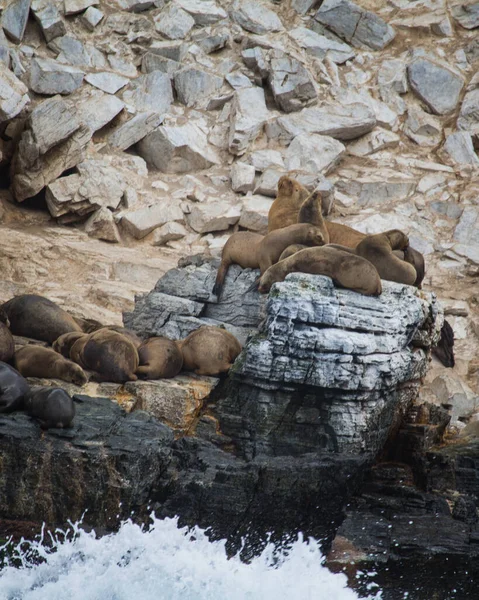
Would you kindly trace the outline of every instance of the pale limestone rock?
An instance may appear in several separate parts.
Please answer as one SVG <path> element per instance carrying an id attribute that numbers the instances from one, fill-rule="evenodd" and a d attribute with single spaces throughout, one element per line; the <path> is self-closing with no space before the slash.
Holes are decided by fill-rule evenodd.
<path id="1" fill-rule="evenodd" d="M 195 24 L 195 21 L 192 16 L 180 8 L 174 3 L 170 3 L 160 14 L 155 17 L 155 26 L 158 32 L 168 38 L 173 40 L 184 39 Z"/>
<path id="2" fill-rule="evenodd" d="M 376 14 L 366 10 L 348 0 L 325 0 L 313 18 L 330 29 L 346 41 L 351 43 L 356 47 L 380 50 L 387 46 L 395 37 L 395 30 Z"/>
<path id="3" fill-rule="evenodd" d="M 107 241 L 119 243 L 120 241 L 119 233 L 112 213 L 108 208 L 101 208 L 93 213 L 89 219 L 85 222 L 85 230 L 90 237 Z"/>
<path id="4" fill-rule="evenodd" d="M 278 184 L 280 177 L 286 174 L 286 170 L 284 166 L 283 167 L 275 166 L 271 166 L 265 169 L 259 179 L 255 188 L 255 193 L 261 194 L 272 197 L 276 197 Z"/>
<path id="5" fill-rule="evenodd" d="M 2 63 L 0 63 L 0 122 L 12 119 L 20 113 L 27 105 L 30 101 L 28 94 L 28 88 Z"/>
<path id="6" fill-rule="evenodd" d="M 279 151 L 275 150 L 266 149 L 264 150 L 258 150 L 251 153 L 246 159 L 255 169 L 257 171 L 262 172 L 271 166 L 275 166 L 284 167 L 284 161 L 282 155 Z"/>
<path id="7" fill-rule="evenodd" d="M 40 156 L 30 168 L 26 165 L 25 158 L 21 155 L 20 143 L 12 161 L 12 189 L 15 199 L 19 202 L 35 195 L 50 183 L 56 179 L 65 171 L 73 167 L 83 160 L 86 148 L 91 138 L 92 132 L 88 127 L 82 125 L 70 138 L 52 148 L 47 154 Z"/>
<path id="8" fill-rule="evenodd" d="M 321 35 L 310 29 L 305 27 L 299 27 L 289 31 L 289 35 L 297 42 L 299 46 L 305 49 L 307 53 L 322 60 L 328 57 L 336 64 L 342 64 L 356 56 L 355 51 L 347 44 L 330 39 L 323 35 Z"/>
<path id="9" fill-rule="evenodd" d="M 314 173 L 320 172 L 325 174 L 336 166 L 345 152 L 345 148 L 343 144 L 331 137 L 315 134 L 302 134 L 295 137 L 286 151 L 285 156 L 287 170 L 300 169 Z"/>
<path id="10" fill-rule="evenodd" d="M 231 205 L 227 202 L 218 201 L 207 204 L 192 204 L 191 211 L 186 217 L 188 225 L 195 231 L 199 233 L 205 233 L 225 230 L 237 223 L 241 215 L 241 209 L 240 205 Z"/>
<path id="11" fill-rule="evenodd" d="M 479 134 L 479 88 L 475 88 L 467 92 L 463 100 L 457 122 L 458 129 L 466 131 L 472 135 L 477 137 Z"/>
<path id="12" fill-rule="evenodd" d="M 461 131 L 448 135 L 440 153 L 445 157 L 446 161 L 458 164 L 467 164 L 475 166 L 479 166 L 479 159 L 474 149 L 471 135 L 465 131 Z"/>
<path id="13" fill-rule="evenodd" d="M 364 103 L 338 104 L 325 103 L 320 107 L 310 107 L 292 115 L 281 116 L 269 122 L 266 126 L 266 133 L 269 138 L 276 139 L 286 145 L 295 137 L 300 134 L 316 134 L 327 135 L 342 140 L 348 140 L 357 138 L 372 130 L 377 122 L 376 116 L 371 108 Z"/>
<path id="14" fill-rule="evenodd" d="M 212 0 L 176 0 L 176 4 L 182 9 L 190 14 L 194 19 L 196 24 L 201 26 L 213 24 L 228 17 L 226 12 Z"/>
<path id="15" fill-rule="evenodd" d="M 205 32 L 201 32 L 201 37 L 194 37 L 196 43 L 206 55 L 215 52 L 224 48 L 230 45 L 231 41 L 231 37 L 229 28 L 223 28 L 225 29 L 218 30 L 212 35 L 206 35 Z"/>
<path id="16" fill-rule="evenodd" d="M 95 90 L 87 96 L 76 100 L 75 107 L 77 116 L 80 122 L 84 124 L 93 132 L 99 130 L 113 120 L 124 108 L 124 103 L 114 95 L 106 94 L 98 90 Z"/>
<path id="17" fill-rule="evenodd" d="M 17 44 L 22 41 L 26 26 L 30 8 L 31 0 L 12 0 L 4 9 L 1 18 L 1 24 L 4 32 Z"/>
<path id="18" fill-rule="evenodd" d="M 178 41 L 172 40 L 170 41 L 155 41 L 149 46 L 148 51 L 159 56 L 162 56 L 180 63 L 182 62 L 186 55 L 188 48 L 187 44 L 180 40 Z"/>
<path id="19" fill-rule="evenodd" d="M 88 7 L 98 5 L 100 0 L 64 0 L 64 7 L 65 15 L 73 15 L 85 11 Z"/>
<path id="20" fill-rule="evenodd" d="M 408 90 L 408 86 L 406 70 L 406 64 L 401 59 L 390 59 L 382 62 L 378 74 L 378 84 L 380 88 L 389 88 L 400 94 L 405 94 Z"/>
<path id="21" fill-rule="evenodd" d="M 268 81 L 276 103 L 281 110 L 285 112 L 291 112 L 300 110 L 312 102 L 317 99 L 317 90 L 313 78 L 307 69 L 297 60 L 280 51 L 276 51 L 270 59 Z"/>
<path id="22" fill-rule="evenodd" d="M 170 201 L 161 201 L 154 205 L 125 213 L 121 220 L 122 227 L 137 239 L 141 239 L 157 228 L 172 221 L 183 221 L 184 217 L 183 212 L 178 204 Z"/>
<path id="23" fill-rule="evenodd" d="M 275 12 L 268 8 L 266 3 L 253 0 L 235 0 L 230 13 L 233 20 L 237 23 L 244 29 L 249 32 L 261 35 L 271 31 L 278 31 L 284 29 L 281 21 Z"/>
<path id="24" fill-rule="evenodd" d="M 253 85 L 251 79 L 242 73 L 236 72 L 227 74 L 225 77 L 226 80 L 233 89 L 241 89 L 247 87 L 252 87 Z"/>
<path id="25" fill-rule="evenodd" d="M 230 174 L 233 192 L 237 192 L 246 193 L 253 190 L 255 175 L 255 168 L 241 161 L 237 161 L 232 165 Z"/>
<path id="26" fill-rule="evenodd" d="M 64 65 L 53 60 L 49 59 L 34 58 L 32 62 L 30 77 L 30 86 L 33 91 L 39 94 L 49 95 L 62 94 L 64 95 L 69 94 L 79 88 L 82 84 L 85 73 L 81 70 L 75 67 Z"/>
<path id="27" fill-rule="evenodd" d="M 195 106 L 202 103 L 205 99 L 217 92 L 223 86 L 223 78 L 208 72 L 189 66 L 175 72 L 174 77 L 174 84 L 178 99 L 181 103 L 189 107 Z"/>
<path id="28" fill-rule="evenodd" d="M 468 415 L 479 408 L 479 396 L 472 391 L 456 374 L 449 372 L 435 378 L 429 386 L 436 397 L 438 404 L 449 410 L 453 421 L 457 421 L 459 417 Z"/>
<path id="29" fill-rule="evenodd" d="M 122 99 L 126 104 L 134 106 L 137 111 L 142 112 L 152 111 L 162 115 L 168 112 L 173 101 L 173 93 L 171 81 L 168 75 L 159 71 L 154 71 L 151 73 L 140 76 L 130 82 L 129 88 L 124 91 L 122 95 Z"/>
<path id="30" fill-rule="evenodd" d="M 230 122 L 230 127 L 228 143 L 230 152 L 237 155 L 243 154 L 251 143 L 257 138 L 269 116 L 265 101 L 264 90 L 258 87 L 240 89 L 236 91 L 233 98 Z"/>
<path id="31" fill-rule="evenodd" d="M 56 62 L 81 67 L 91 67 L 91 59 L 85 48 L 84 44 L 78 39 L 70 35 L 65 35 L 56 38 L 49 43 L 48 46 L 51 50 L 57 54 Z"/>
<path id="32" fill-rule="evenodd" d="M 305 15 L 309 10 L 313 8 L 319 4 L 321 0 L 292 0 L 291 5 L 292 8 L 301 15 Z"/>
<path id="33" fill-rule="evenodd" d="M 153 240 L 152 245 L 157 246 L 161 246 L 171 241 L 175 241 L 184 238 L 188 233 L 185 227 L 181 223 L 175 222 L 168 222 L 161 226 L 156 229 L 153 234 Z"/>
<path id="34" fill-rule="evenodd" d="M 244 198 L 242 207 L 241 216 L 239 220 L 239 226 L 255 232 L 266 234 L 268 227 L 268 214 L 273 202 L 270 198 L 260 195 L 255 194 Z"/>
<path id="35" fill-rule="evenodd" d="M 477 2 L 470 4 L 466 2 L 459 2 L 451 7 L 452 16 L 464 29 L 474 29 L 479 27 L 479 3 Z"/>
<path id="36" fill-rule="evenodd" d="M 401 16 L 391 21 L 391 25 L 400 29 L 404 29 L 413 31 L 424 34 L 434 34 L 440 37 L 449 37 L 453 35 L 453 29 L 449 18 L 445 10 L 438 9 L 438 11 L 429 13 L 410 16 L 405 17 Z"/>
<path id="37" fill-rule="evenodd" d="M 463 78 L 449 69 L 430 60 L 425 58 L 418 58 L 408 65 L 408 77 L 411 88 L 415 93 L 435 114 L 442 115 L 448 114 L 455 110 L 458 104 L 460 95 L 465 83 Z"/>
<path id="38" fill-rule="evenodd" d="M 144 73 L 150 73 L 154 71 L 162 71 L 170 76 L 175 74 L 182 66 L 180 62 L 168 58 L 151 52 L 148 52 L 143 55 L 141 66 L 141 71 Z"/>
<path id="39" fill-rule="evenodd" d="M 414 178 L 391 169 L 382 169 L 378 172 L 374 170 L 370 173 L 362 169 L 363 173 L 357 175 L 352 177 L 344 177 L 344 172 L 336 184 L 336 189 L 347 196 L 355 199 L 355 203 L 361 206 L 383 204 L 389 202 L 391 198 L 398 200 L 406 199 L 414 193 L 416 186 L 416 182 Z M 370 231 L 366 233 L 378 233 L 381 231 Z M 381 215 L 374 215 L 379 219 L 383 216 Z M 393 226 L 385 228 L 390 230 Z"/>
<path id="40" fill-rule="evenodd" d="M 90 73 L 85 76 L 85 80 L 91 85 L 101 90 L 110 94 L 114 94 L 130 82 L 129 78 L 110 72 L 98 72 L 96 73 Z"/>
<path id="41" fill-rule="evenodd" d="M 150 164 L 161 171 L 169 173 L 180 173 L 209 168 L 211 166 L 220 162 L 219 158 L 214 150 L 208 143 L 206 134 L 198 125 L 191 121 L 189 123 L 179 126 L 166 126 L 158 127 L 141 141 L 138 147 L 139 154 Z"/>
<path id="42" fill-rule="evenodd" d="M 398 147 L 400 140 L 400 136 L 392 132 L 377 126 L 372 132 L 349 144 L 347 148 L 349 153 L 358 156 L 366 156 L 381 150 Z"/>
<path id="43" fill-rule="evenodd" d="M 421 146 L 429 146 L 433 147 L 438 145 L 442 140 L 442 125 L 439 119 L 425 112 L 418 107 L 411 105 L 408 109 L 408 116 L 405 123 L 404 132 L 407 136 Z"/>
<path id="44" fill-rule="evenodd" d="M 66 27 L 53 0 L 33 0 L 31 4 L 31 10 L 43 33 L 47 42 L 66 34 Z"/>
<path id="45" fill-rule="evenodd" d="M 121 150 L 125 150 L 138 142 L 158 127 L 163 120 L 163 116 L 153 112 L 144 112 L 136 115 L 128 121 L 118 126 L 108 137 L 108 143 L 113 147 Z"/>
<path id="46" fill-rule="evenodd" d="M 93 32 L 98 24 L 101 22 L 104 17 L 104 13 L 91 5 L 83 14 L 80 19 L 83 24 L 89 31 Z"/>
<path id="47" fill-rule="evenodd" d="M 460 220 L 454 231 L 454 239 L 463 244 L 475 244 L 479 246 L 479 211 L 477 206 L 466 206 L 463 212 Z"/>

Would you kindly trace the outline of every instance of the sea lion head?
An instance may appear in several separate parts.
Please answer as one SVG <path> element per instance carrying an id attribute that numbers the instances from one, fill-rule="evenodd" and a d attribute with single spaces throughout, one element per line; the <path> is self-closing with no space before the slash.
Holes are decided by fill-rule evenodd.
<path id="1" fill-rule="evenodd" d="M 321 246 L 325 244 L 325 241 L 323 233 L 320 228 L 314 226 L 308 227 L 307 236 L 307 242 L 314 246 Z"/>
<path id="2" fill-rule="evenodd" d="M 295 181 L 291 178 L 287 176 L 282 176 L 278 182 L 278 195 L 282 195 L 289 196 L 293 194 L 294 186 Z"/>
<path id="3" fill-rule="evenodd" d="M 266 270 L 264 274 L 260 278 L 258 286 L 258 291 L 263 294 L 268 293 L 270 290 L 273 284 L 277 282 L 283 280 L 279 273 L 278 269 L 274 269 L 273 266 Z"/>
<path id="4" fill-rule="evenodd" d="M 393 250 L 406 250 L 409 245 L 409 238 L 405 233 L 398 229 L 393 229 L 384 233 L 390 242 L 391 246 Z"/>

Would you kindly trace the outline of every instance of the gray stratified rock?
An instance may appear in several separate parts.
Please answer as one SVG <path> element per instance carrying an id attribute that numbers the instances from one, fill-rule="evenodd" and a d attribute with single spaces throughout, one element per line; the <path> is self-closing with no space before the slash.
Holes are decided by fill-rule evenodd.
<path id="1" fill-rule="evenodd" d="M 214 150 L 208 143 L 206 134 L 193 121 L 181 126 L 169 126 L 159 127 L 144 138 L 138 146 L 138 152 L 148 163 L 163 172 L 179 173 L 208 168 L 214 164 L 219 163 L 219 159 Z"/>
<path id="2" fill-rule="evenodd" d="M 235 0 L 230 13 L 233 20 L 237 23 L 244 29 L 253 33 L 260 34 L 264 34 L 270 31 L 278 31 L 284 29 L 281 21 L 275 12 L 268 8 L 264 3 L 253 0 Z"/>
<path id="3" fill-rule="evenodd" d="M 451 12 L 453 17 L 463 28 L 468 29 L 474 29 L 479 27 L 479 3 L 474 3 L 470 4 L 465 2 L 461 2 L 451 7 Z"/>
<path id="4" fill-rule="evenodd" d="M 141 66 L 141 71 L 144 73 L 150 73 L 154 71 L 161 71 L 171 76 L 182 67 L 181 63 L 163 56 L 155 54 L 151 52 L 148 52 L 143 55 Z"/>
<path id="5" fill-rule="evenodd" d="M 63 142 L 54 146 L 46 154 L 42 155 L 32 164 L 29 159 L 22 151 L 22 140 L 31 135 L 28 130 L 22 134 L 22 138 L 13 157 L 11 169 L 12 179 L 12 191 L 16 200 L 20 202 L 39 193 L 44 187 L 55 180 L 65 171 L 73 167 L 83 160 L 86 149 L 93 133 L 87 126 L 81 125 L 74 134 Z"/>
<path id="6" fill-rule="evenodd" d="M 342 64 L 348 60 L 355 57 L 356 53 L 348 44 L 335 41 L 317 33 L 314 31 L 305 27 L 299 27 L 289 31 L 289 34 L 301 47 L 305 49 L 307 53 L 322 60 L 328 57 L 334 62 L 338 64 Z"/>
<path id="7" fill-rule="evenodd" d="M 365 104 L 356 103 L 348 104 L 341 104 L 324 104 L 320 107 L 314 107 L 306 108 L 297 114 L 279 117 L 269 122 L 266 126 L 266 133 L 269 138 L 277 139 L 284 144 L 288 144 L 295 137 L 301 134 L 316 133 L 333 137 L 342 140 L 348 140 L 357 138 L 372 130 L 377 122 L 376 117 L 372 109 Z"/>
<path id="8" fill-rule="evenodd" d="M 217 51 L 224 48 L 230 44 L 230 37 L 231 39 L 230 30 L 227 28 L 223 29 L 219 29 L 214 35 L 207 35 L 203 32 L 201 32 L 201 37 L 195 37 L 195 43 L 202 49 L 205 54 L 209 54 Z"/>
<path id="9" fill-rule="evenodd" d="M 456 227 L 454 233 L 454 239 L 463 244 L 479 246 L 479 215 L 476 206 L 466 206 Z"/>
<path id="10" fill-rule="evenodd" d="M 155 112 L 144 112 L 136 115 L 126 122 L 118 126 L 108 137 L 108 142 L 112 147 L 124 150 L 137 143 L 159 126 L 163 120 L 164 116 L 160 115 Z"/>
<path id="11" fill-rule="evenodd" d="M 58 62 L 76 66 L 87 67 L 91 66 L 91 59 L 85 48 L 84 44 L 76 38 L 68 35 L 55 38 L 53 41 L 49 43 L 48 47 L 56 53 Z"/>
<path id="12" fill-rule="evenodd" d="M 479 165 L 479 158 L 475 152 L 471 135 L 467 132 L 461 131 L 448 135 L 441 152 L 446 155 L 453 163 L 462 164 Z"/>
<path id="13" fill-rule="evenodd" d="M 120 238 L 117 226 L 116 226 L 112 212 L 107 208 L 102 207 L 91 215 L 85 224 L 85 231 L 89 236 L 94 238 L 117 243 L 120 242 Z"/>
<path id="14" fill-rule="evenodd" d="M 12 119 L 20 113 L 30 101 L 28 94 L 28 89 L 8 68 L 4 63 L 0 63 L 0 122 Z"/>
<path id="15" fill-rule="evenodd" d="M 88 30 L 92 32 L 101 21 L 104 17 L 104 13 L 91 5 L 83 14 L 80 19 L 83 24 Z"/>
<path id="16" fill-rule="evenodd" d="M 192 15 L 196 24 L 201 26 L 210 25 L 228 17 L 227 13 L 212 0 L 176 0 L 176 4 L 185 11 Z"/>
<path id="17" fill-rule="evenodd" d="M 381 150 L 397 147 L 400 141 L 400 136 L 383 128 L 377 127 L 371 132 L 348 145 L 348 152 L 356 156 L 367 156 Z"/>
<path id="18" fill-rule="evenodd" d="M 178 62 L 182 62 L 182 61 L 186 55 L 188 47 L 183 41 L 155 41 L 149 46 L 148 51 L 159 56 L 163 56 L 171 60 Z"/>
<path id="19" fill-rule="evenodd" d="M 101 90 L 110 94 L 114 94 L 130 82 L 129 78 L 110 72 L 98 72 L 96 73 L 90 73 L 85 76 L 85 80 L 91 85 Z"/>
<path id="20" fill-rule="evenodd" d="M 223 78 L 191 66 L 192 67 L 186 67 L 178 71 L 174 75 L 174 85 L 179 101 L 189 107 L 197 105 L 201 103 L 207 98 L 219 90 L 223 84 Z"/>
<path id="21" fill-rule="evenodd" d="M 380 88 L 388 88 L 392 89 L 399 94 L 405 94 L 408 90 L 408 86 L 406 70 L 406 64 L 401 59 L 390 59 L 382 62 L 378 74 L 377 80 Z"/>
<path id="22" fill-rule="evenodd" d="M 121 8 L 130 12 L 138 13 L 149 9 L 155 4 L 153 0 L 117 0 Z"/>
<path id="23" fill-rule="evenodd" d="M 230 73 L 225 76 L 226 81 L 230 84 L 233 89 L 240 89 L 246 87 L 252 87 L 253 84 L 250 78 L 240 72 L 236 71 L 237 72 Z"/>
<path id="24" fill-rule="evenodd" d="M 31 10 L 41 29 L 47 42 L 66 34 L 66 27 L 55 4 L 49 0 L 32 0 L 31 5 Z"/>
<path id="25" fill-rule="evenodd" d="M 259 77 L 263 80 L 269 75 L 270 68 L 267 51 L 259 46 L 256 46 L 251 48 L 247 48 L 242 51 L 241 55 L 246 66 L 250 69 L 256 72 Z"/>
<path id="26" fill-rule="evenodd" d="M 268 118 L 268 112 L 265 101 L 264 90 L 258 87 L 239 89 L 235 92 L 232 103 L 228 144 L 230 152 L 237 155 L 243 154 L 247 149 L 250 143 L 254 141 L 261 131 Z"/>
<path id="27" fill-rule="evenodd" d="M 303 15 L 307 13 L 311 9 L 315 7 L 319 4 L 321 0 L 292 0 L 291 6 L 298 14 Z"/>
<path id="28" fill-rule="evenodd" d="M 169 222 L 157 228 L 154 232 L 152 245 L 157 246 L 161 246 L 171 241 L 175 241 L 181 239 L 186 236 L 188 232 L 184 226 L 180 223 L 176 222 Z"/>
<path id="29" fill-rule="evenodd" d="M 81 70 L 71 66 L 67 66 L 50 59 L 33 58 L 30 75 L 30 86 L 32 90 L 39 94 L 51 95 L 60 94 L 70 94 L 81 86 L 85 74 Z"/>
<path id="30" fill-rule="evenodd" d="M 246 193 L 254 188 L 255 168 L 252 166 L 240 161 L 237 161 L 232 165 L 230 174 L 233 191 L 237 192 Z"/>
<path id="31" fill-rule="evenodd" d="M 180 8 L 174 3 L 170 3 L 155 19 L 155 26 L 158 32 L 171 39 L 175 40 L 180 39 L 184 39 L 195 24 L 195 19 L 186 12 Z"/>
<path id="32" fill-rule="evenodd" d="M 125 103 L 134 106 L 138 112 L 153 111 L 162 115 L 168 112 L 173 101 L 173 93 L 171 81 L 168 75 L 160 71 L 154 71 L 151 73 L 142 75 L 131 81 L 128 89 L 123 92 L 122 98 Z"/>
<path id="33" fill-rule="evenodd" d="M 276 51 L 270 60 L 270 69 L 268 79 L 274 98 L 279 108 L 285 112 L 291 112 L 300 110 L 305 106 L 314 101 L 317 97 L 317 90 L 312 76 L 306 68 L 297 60 L 280 51 Z"/>
<path id="34" fill-rule="evenodd" d="M 404 132 L 407 136 L 421 146 L 437 146 L 442 140 L 442 126 L 440 120 L 425 112 L 417 107 L 412 106 L 408 108 L 408 116 L 405 123 Z"/>
<path id="35" fill-rule="evenodd" d="M 464 79 L 460 76 L 448 69 L 425 58 L 418 58 L 408 66 L 408 77 L 411 88 L 421 100 L 423 100 L 434 113 L 440 115 L 445 115 L 455 110 L 459 101 L 460 94 L 464 86 Z"/>
<path id="36" fill-rule="evenodd" d="M 394 39 L 395 35 L 394 29 L 378 16 L 374 13 L 365 10 L 348 0 L 325 0 L 314 17 L 317 21 L 326 26 L 342 38 L 358 47 L 366 47 L 374 50 L 378 50 L 382 49 L 386 46 Z"/>
<path id="37" fill-rule="evenodd" d="M 202 234 L 215 231 L 222 231 L 237 223 L 241 215 L 241 209 L 239 205 L 232 205 L 228 202 L 223 202 L 219 201 L 206 204 L 192 204 L 190 213 L 186 217 L 189 226 L 197 232 Z"/>
<path id="38" fill-rule="evenodd" d="M 479 136 L 479 88 L 477 88 L 467 92 L 462 103 L 457 123 L 458 129 L 468 131 L 472 136 Z"/>
<path id="39" fill-rule="evenodd" d="M 275 166 L 284 167 L 284 161 L 282 155 L 279 151 L 270 149 L 264 149 L 255 151 L 248 155 L 247 160 L 253 167 L 254 165 L 256 171 L 262 172 L 271 166 Z"/>
<path id="40" fill-rule="evenodd" d="M 14 42 L 19 43 L 22 41 L 28 18 L 30 8 L 31 0 L 11 0 L 3 10 L 1 18 L 1 24 L 4 31 Z"/>
<path id="41" fill-rule="evenodd" d="M 286 160 L 286 165 L 288 170 L 300 169 L 314 173 L 320 172 L 325 174 L 337 165 L 345 152 L 345 148 L 343 144 L 331 137 L 315 134 L 302 134 L 295 137 L 288 148 L 285 154 Z"/>
<path id="42" fill-rule="evenodd" d="M 100 4 L 99 3 L 99 0 L 64 0 L 64 5 L 65 15 L 73 15 L 85 11 L 88 7 Z"/>
<path id="43" fill-rule="evenodd" d="M 122 217 L 121 226 L 137 239 L 141 239 L 157 228 L 172 221 L 183 221 L 184 217 L 183 212 L 178 203 L 164 201 L 151 206 L 134 211 L 128 212 Z"/>
<path id="44" fill-rule="evenodd" d="M 79 121 L 88 127 L 93 133 L 106 125 L 116 117 L 124 108 L 124 103 L 114 95 L 106 94 L 98 90 L 94 90 L 88 97 L 79 99 L 75 103 L 75 108 Z"/>

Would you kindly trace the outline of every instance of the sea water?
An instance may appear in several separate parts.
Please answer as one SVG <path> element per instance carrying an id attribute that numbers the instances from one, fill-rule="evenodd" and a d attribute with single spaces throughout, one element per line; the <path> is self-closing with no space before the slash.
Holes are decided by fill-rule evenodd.
<path id="1" fill-rule="evenodd" d="M 26 544 L 18 545 L 0 572 L 0 600 L 244 600 L 250 599 L 273 600 L 352 600 L 359 597 L 348 587 L 345 575 L 331 573 L 324 565 L 319 543 L 313 539 L 304 540 L 301 535 L 286 548 L 278 549 L 269 544 L 261 554 L 248 563 L 242 562 L 238 555 L 228 558 L 224 541 L 210 542 L 204 531 L 198 528 L 178 528 L 177 519 L 156 519 L 153 515 L 150 527 L 141 527 L 128 520 L 122 524 L 118 532 L 98 538 L 94 532 L 85 532 L 75 523 L 68 534 L 61 533 L 51 536 L 47 545 L 44 539 Z M 369 598 L 381 598 L 379 592 Z"/>

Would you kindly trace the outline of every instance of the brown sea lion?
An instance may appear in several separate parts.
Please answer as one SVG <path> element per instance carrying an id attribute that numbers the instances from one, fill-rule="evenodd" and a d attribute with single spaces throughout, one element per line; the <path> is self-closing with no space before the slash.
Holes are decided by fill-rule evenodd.
<path id="1" fill-rule="evenodd" d="M 67 428 L 72 426 L 72 422 L 75 415 L 75 408 L 73 400 L 66 391 L 60 388 L 44 387 L 34 387 L 26 394 L 24 403 L 26 412 L 31 416 L 39 420 L 42 429 L 55 428 Z"/>
<path id="2" fill-rule="evenodd" d="M 23 336 L 45 341 L 51 344 L 59 337 L 63 334 L 73 331 L 81 331 L 80 327 L 74 318 L 52 301 L 44 297 L 33 294 L 26 294 L 15 297 L 3 304 L 1 308 L 5 311 L 10 321 L 10 329 L 13 335 Z"/>
<path id="3" fill-rule="evenodd" d="M 71 348 L 78 339 L 82 338 L 87 335 L 81 332 L 76 331 L 63 334 L 58 339 L 53 342 L 52 346 L 53 350 L 57 352 L 66 358 L 71 358 L 70 353 Z"/>
<path id="4" fill-rule="evenodd" d="M 131 340 L 119 333 L 106 328 L 103 328 L 90 334 L 79 353 L 80 359 L 84 367 L 96 373 L 95 379 L 101 381 L 109 381 L 117 383 L 123 383 L 127 381 L 136 381 L 138 377 L 135 373 L 139 364 L 139 359 L 137 349 Z M 80 339 L 73 346 L 71 352 L 75 349 L 76 344 L 82 344 L 84 340 Z"/>
<path id="5" fill-rule="evenodd" d="M 20 410 L 23 408 L 25 395 L 29 392 L 30 388 L 28 383 L 22 375 L 15 369 L 4 362 L 0 362 L 0 413 L 4 413 L 11 412 L 15 410 Z"/>
<path id="6" fill-rule="evenodd" d="M 0 361 L 8 361 L 12 358 L 15 351 L 15 343 L 11 332 L 6 322 L 9 322 L 8 319 L 3 311 L 0 311 Z M 3 321 L 2 316 L 4 315 L 5 321 Z"/>
<path id="7" fill-rule="evenodd" d="M 78 339 L 74 341 L 70 348 L 69 358 L 77 364 L 83 368 L 87 368 L 85 364 L 83 363 L 81 355 L 84 347 L 89 338 L 90 334 L 84 334 L 81 335 Z"/>
<path id="8" fill-rule="evenodd" d="M 441 331 L 441 336 L 437 346 L 432 348 L 432 352 L 440 361 L 445 366 L 451 368 L 455 367 L 455 360 L 453 346 L 454 348 L 454 333 L 450 323 L 445 319 Z"/>
<path id="9" fill-rule="evenodd" d="M 304 249 L 308 247 L 302 244 L 293 244 L 289 246 L 282 252 L 278 262 L 293 255 L 295 253 L 303 249 Z"/>
<path id="10" fill-rule="evenodd" d="M 261 273 L 278 261 L 284 249 L 292 244 L 299 243 L 309 246 L 315 246 L 324 244 L 324 239 L 321 229 L 307 223 L 295 224 L 276 230 L 257 240 L 249 232 L 237 232 L 228 239 L 223 249 L 222 256 L 222 261 L 218 271 L 213 293 L 220 295 L 229 266 L 234 263 L 246 268 L 259 268 Z"/>
<path id="11" fill-rule="evenodd" d="M 303 202 L 309 195 L 308 190 L 293 178 L 286 176 L 282 176 L 278 182 L 278 193 L 270 208 L 268 215 L 268 233 L 278 229 L 283 228 L 298 222 L 297 218 L 298 212 Z"/>
<path id="12" fill-rule="evenodd" d="M 299 272 L 324 275 L 331 277 L 334 283 L 348 289 L 367 295 L 379 295 L 382 290 L 380 277 L 375 267 L 367 260 L 354 254 L 326 246 L 321 247 L 307 248 L 299 251 L 269 268 L 261 277 L 258 290 L 262 293 L 267 293 L 273 284 L 284 280 L 287 274 L 294 272 Z"/>
<path id="13" fill-rule="evenodd" d="M 80 386 L 85 384 L 88 379 L 82 368 L 77 364 L 51 349 L 34 345 L 27 345 L 16 351 L 14 357 L 14 365 L 21 375 L 25 377 L 51 378 L 60 379 Z"/>
<path id="14" fill-rule="evenodd" d="M 179 342 L 180 347 L 183 355 L 183 368 L 186 370 L 192 370 L 199 375 L 207 375 L 214 376 L 229 370 L 242 349 L 241 345 L 234 335 L 225 330 L 218 327 L 210 326 L 203 326 L 188 335 L 185 339 Z"/>
<path id="15" fill-rule="evenodd" d="M 143 342 L 143 340 L 134 332 L 129 329 L 120 326 L 112 325 L 108 325 L 104 327 L 112 331 L 116 331 L 116 332 L 121 334 L 129 339 L 135 346 L 138 349 Z"/>
<path id="16" fill-rule="evenodd" d="M 399 250 L 393 250 L 394 255 L 410 264 L 415 268 L 417 275 L 416 279 L 413 285 L 419 289 L 423 286 L 421 285 L 425 275 L 425 260 L 423 255 L 418 251 L 414 249 L 410 246 L 403 251 Z"/>
<path id="17" fill-rule="evenodd" d="M 143 379 L 149 379 L 170 378 L 174 377 L 181 371 L 183 364 L 183 356 L 177 342 L 163 337 L 152 337 L 142 343 L 138 350 L 140 365 L 136 372 L 139 377 Z"/>

